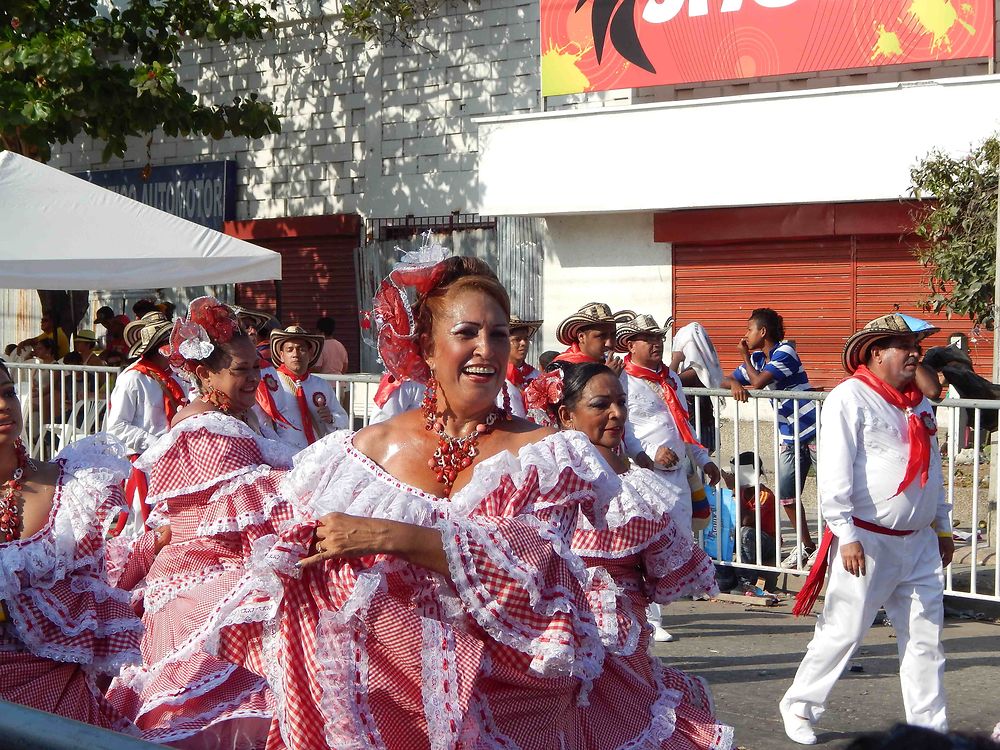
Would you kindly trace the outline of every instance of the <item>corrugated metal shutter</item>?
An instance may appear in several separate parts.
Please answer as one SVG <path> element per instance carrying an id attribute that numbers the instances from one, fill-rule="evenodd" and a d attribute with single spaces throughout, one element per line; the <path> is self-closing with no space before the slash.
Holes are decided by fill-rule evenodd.
<path id="1" fill-rule="evenodd" d="M 696 320 L 706 327 L 719 353 L 724 370 L 728 373 L 741 363 L 737 350 L 738 342 L 745 332 L 747 319 L 755 307 L 775 308 L 783 316 L 787 338 L 794 340 L 811 381 L 817 387 L 833 385 L 842 378 L 839 347 L 852 331 L 851 298 L 851 242 L 839 238 L 827 241 L 785 241 L 761 243 L 735 243 L 711 246 L 680 245 L 673 248 L 673 273 L 674 329 Z"/>
<path id="2" fill-rule="evenodd" d="M 358 371 L 360 347 L 354 254 L 359 239 L 356 235 L 346 236 L 320 236 L 265 238 L 253 239 L 255 243 L 276 251 L 282 255 L 281 312 L 284 326 L 298 324 L 314 332 L 317 317 L 330 316 L 336 321 L 336 338 L 344 344 L 349 356 L 349 371 Z M 237 285 L 237 304 L 267 310 L 276 310 L 276 284 L 267 281 Z"/>
<path id="3" fill-rule="evenodd" d="M 857 299 L 855 309 L 857 327 L 897 307 L 899 311 L 932 321 L 942 329 L 941 333 L 927 339 L 924 347 L 947 344 L 951 335 L 960 332 L 969 336 L 970 351 L 976 371 L 989 379 L 992 367 L 992 339 L 986 335 L 977 338 L 971 335 L 971 323 L 966 319 L 948 319 L 943 315 L 936 316 L 922 309 L 919 303 L 928 293 L 926 272 L 914 258 L 908 248 L 909 242 L 900 243 L 899 237 L 857 237 L 856 242 L 856 255 Z"/>
<path id="4" fill-rule="evenodd" d="M 917 302 L 925 293 L 924 272 L 911 253 L 909 244 L 897 237 L 849 237 L 708 245 L 674 245 L 673 252 L 674 329 L 697 319 L 708 329 L 727 373 L 741 363 L 736 349 L 751 311 L 757 307 L 773 307 L 784 317 L 787 338 L 794 340 L 811 381 L 817 387 L 830 388 L 842 380 L 841 353 L 847 337 L 868 321 L 895 309 L 938 323 L 943 332 L 928 340 L 927 346 L 948 343 L 948 334 L 958 331 L 969 333 L 968 321 L 949 321 L 921 310 Z M 989 375 L 992 343 L 985 336 L 980 344 L 972 343 L 972 354 L 978 373 Z"/>

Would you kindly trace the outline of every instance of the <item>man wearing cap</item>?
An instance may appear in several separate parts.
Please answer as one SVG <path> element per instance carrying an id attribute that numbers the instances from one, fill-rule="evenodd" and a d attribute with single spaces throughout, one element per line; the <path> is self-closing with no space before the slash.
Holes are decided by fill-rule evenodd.
<path id="1" fill-rule="evenodd" d="M 510 352 L 506 376 L 507 382 L 522 392 L 529 382 L 538 377 L 539 371 L 526 361 L 530 340 L 542 325 L 543 320 L 522 320 L 518 315 L 511 315 L 509 328 Z"/>
<path id="2" fill-rule="evenodd" d="M 167 358 L 159 349 L 167 342 L 173 324 L 160 312 L 152 311 L 123 329 L 123 341 L 127 344 L 129 356 L 139 358 L 118 375 L 111 393 L 106 431 L 123 442 L 132 460 L 143 453 L 155 439 L 167 432 L 177 411 L 188 402 L 186 385 L 174 374 Z M 145 474 L 133 470 L 126 484 L 126 496 L 135 512 L 134 523 L 138 524 L 148 513 L 144 503 L 146 493 Z"/>
<path id="3" fill-rule="evenodd" d="M 269 422 L 275 430 L 279 439 L 301 450 L 334 430 L 347 428 L 349 424 L 348 416 L 339 403 L 329 381 L 310 374 L 309 370 L 319 358 L 323 343 L 323 335 L 309 333 L 299 326 L 291 326 L 285 329 L 273 330 L 270 335 L 270 349 L 273 366 L 263 370 L 257 396 L 258 417 Z"/>
<path id="4" fill-rule="evenodd" d="M 615 350 L 615 332 L 617 323 L 633 318 L 636 314 L 630 310 L 622 310 L 614 314 L 606 303 L 590 302 L 559 323 L 556 333 L 557 340 L 569 348 L 556 357 L 555 361 L 574 363 L 595 362 L 605 363 L 617 373 L 622 372 L 622 361 L 612 355 Z"/>
<path id="5" fill-rule="evenodd" d="M 816 563 L 796 601 L 795 615 L 807 613 L 817 598 L 829 566 L 829 582 L 823 611 L 818 619 L 814 636 L 792 684 L 778 705 L 788 737 L 803 745 L 817 742 L 811 725 L 823 712 L 828 695 L 854 650 L 860 645 L 879 608 L 883 605 L 896 630 L 903 701 L 907 723 L 945 731 L 947 724 L 943 684 L 944 656 L 940 641 L 943 624 L 943 570 L 951 561 L 954 547 L 932 406 L 914 383 L 921 354 L 920 340 L 940 330 L 921 320 L 894 313 L 872 321 L 847 340 L 842 365 L 852 376 L 831 391 L 823 406 L 821 420 L 822 449 L 818 466 L 819 500 L 827 525 Z"/>
<path id="6" fill-rule="evenodd" d="M 111 307 L 105 306 L 98 309 L 95 317 L 94 324 L 103 326 L 107 331 L 104 350 L 120 352 L 123 356 L 128 354 L 129 347 L 124 338 L 124 329 L 130 322 L 128 317 L 124 315 L 116 315 Z"/>

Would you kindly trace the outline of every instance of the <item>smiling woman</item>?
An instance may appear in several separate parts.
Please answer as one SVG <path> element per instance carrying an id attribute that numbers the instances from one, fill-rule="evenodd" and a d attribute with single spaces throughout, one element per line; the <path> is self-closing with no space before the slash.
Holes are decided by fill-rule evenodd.
<path id="1" fill-rule="evenodd" d="M 475 259 L 455 257 L 404 263 L 384 282 L 374 302 L 380 356 L 396 381 L 414 380 L 427 387 L 422 407 L 357 432 L 331 435 L 301 452 L 281 491 L 303 522 L 287 530 L 265 556 L 273 568 L 247 573 L 244 597 L 222 613 L 225 623 L 210 640 L 220 655 L 242 666 L 272 663 L 275 693 L 283 696 L 277 714 L 282 740 L 293 750 L 358 747 L 416 750 L 423 748 L 492 747 L 527 750 L 602 748 L 602 723 L 618 720 L 607 714 L 583 731 L 581 705 L 588 686 L 600 671 L 605 646 L 597 622 L 616 623 L 616 599 L 606 573 L 588 570 L 568 548 L 580 513 L 601 525 L 593 511 L 617 490 L 618 479 L 581 433 L 557 433 L 512 416 L 494 402 L 504 382 L 510 349 L 507 295 L 490 269 Z M 261 654 L 261 633 L 278 633 L 266 658 Z M 297 570 L 286 563 L 303 557 Z M 252 603 L 259 616 L 246 617 Z"/>
<path id="2" fill-rule="evenodd" d="M 261 438 L 250 415 L 260 377 L 259 355 L 230 309 L 211 297 L 193 301 L 187 319 L 176 321 L 170 337 L 170 363 L 187 376 L 200 396 L 178 412 L 170 431 L 153 443 L 134 464 L 148 476 L 149 531 L 128 543 L 118 555 L 122 586 L 135 587 L 134 596 L 143 603 L 142 664 L 123 669 L 107 694 L 112 704 L 137 724 L 145 740 L 185 747 L 229 749 L 262 747 L 272 720 L 273 697 L 264 678 L 201 652 L 196 644 L 214 626 L 213 607 L 242 577 L 256 541 L 287 517 L 286 506 L 277 501 L 277 487 L 283 473 L 271 467 L 288 468 L 293 452 L 276 441 Z"/>

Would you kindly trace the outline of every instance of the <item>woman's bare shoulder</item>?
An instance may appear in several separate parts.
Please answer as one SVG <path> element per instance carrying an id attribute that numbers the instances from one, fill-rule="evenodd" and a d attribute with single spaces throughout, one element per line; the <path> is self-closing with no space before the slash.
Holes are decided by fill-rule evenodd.
<path id="1" fill-rule="evenodd" d="M 357 432 L 353 439 L 353 445 L 359 451 L 379 464 L 398 451 L 400 444 L 410 443 L 423 432 L 423 415 L 417 410 L 411 410 L 394 416 L 383 422 L 366 426 Z"/>

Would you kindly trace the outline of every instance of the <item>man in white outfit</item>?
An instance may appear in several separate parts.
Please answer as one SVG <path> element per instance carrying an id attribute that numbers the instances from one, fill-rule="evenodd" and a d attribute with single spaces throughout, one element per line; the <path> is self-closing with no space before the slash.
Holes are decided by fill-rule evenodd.
<path id="1" fill-rule="evenodd" d="M 330 382 L 308 372 L 320 356 L 324 339 L 321 334 L 312 334 L 297 326 L 291 326 L 285 329 L 273 330 L 270 335 L 271 360 L 275 367 L 263 369 L 255 410 L 258 418 L 273 426 L 278 438 L 300 450 L 333 431 L 348 428 L 349 418 L 337 399 Z"/>
<path id="2" fill-rule="evenodd" d="M 117 376 L 110 398 L 106 431 L 120 440 L 126 446 L 130 459 L 134 461 L 150 444 L 167 431 L 176 412 L 188 401 L 188 387 L 173 371 L 166 356 L 159 350 L 167 341 L 173 325 L 162 312 L 154 311 L 127 325 L 122 335 L 129 348 L 129 356 L 139 358 Z M 146 495 L 145 474 L 133 470 L 126 485 L 126 496 L 134 512 L 133 522 L 139 528 L 148 511 L 144 503 Z"/>
<path id="3" fill-rule="evenodd" d="M 954 550 L 948 504 L 945 496 L 932 406 L 914 383 L 921 352 L 919 341 L 938 330 L 922 320 L 894 313 L 872 321 L 848 340 L 843 357 L 844 367 L 852 376 L 832 390 L 822 408 L 818 482 L 821 508 L 828 524 L 816 563 L 796 603 L 795 614 L 808 612 L 820 590 L 828 565 L 830 574 L 824 608 L 817 622 L 815 633 L 793 682 L 779 704 L 786 734 L 801 745 L 817 742 L 812 725 L 823 712 L 827 697 L 855 649 L 859 646 L 882 605 L 896 630 L 903 701 L 907 723 L 943 731 L 948 730 L 943 686 L 944 656 L 940 641 L 943 624 L 943 568 L 950 563 Z"/>
<path id="4" fill-rule="evenodd" d="M 656 470 L 689 498 L 691 493 L 688 475 L 695 470 L 692 461 L 705 472 L 712 484 L 717 484 L 721 477 L 719 469 L 711 460 L 707 451 L 695 438 L 688 422 L 687 403 L 679 377 L 663 363 L 665 327 L 660 328 L 650 315 L 638 315 L 618 325 L 616 335 L 616 347 L 619 352 L 628 352 L 619 378 L 627 395 L 628 416 L 624 439 L 625 452 L 642 466 Z M 658 642 L 669 642 L 673 637 L 662 627 L 660 607 L 653 603 L 647 610 L 647 616 L 654 629 L 653 639 Z M 688 501 L 686 519 L 690 528 L 691 510 Z"/>

